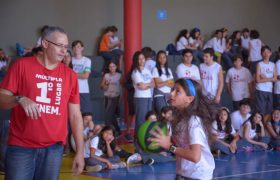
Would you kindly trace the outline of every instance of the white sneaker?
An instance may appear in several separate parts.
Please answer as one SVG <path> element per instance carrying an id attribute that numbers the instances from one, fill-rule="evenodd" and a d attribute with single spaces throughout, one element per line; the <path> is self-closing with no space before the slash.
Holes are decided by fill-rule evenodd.
<path id="1" fill-rule="evenodd" d="M 132 155 L 128 157 L 127 161 L 127 165 L 139 163 L 141 160 L 141 155 L 139 153 L 136 153 L 132 154 Z"/>
<path id="2" fill-rule="evenodd" d="M 101 165 L 97 165 L 93 166 L 86 166 L 86 170 L 89 172 L 98 172 L 102 170 L 103 169 Z"/>
<path id="3" fill-rule="evenodd" d="M 112 164 L 112 169 L 115 169 L 122 168 L 126 167 L 126 163 L 124 162 L 118 162 L 120 163 L 116 163 Z"/>

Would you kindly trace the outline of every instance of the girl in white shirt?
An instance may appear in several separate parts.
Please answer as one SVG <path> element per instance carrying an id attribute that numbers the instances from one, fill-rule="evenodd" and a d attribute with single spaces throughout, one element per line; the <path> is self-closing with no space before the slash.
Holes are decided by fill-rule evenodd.
<path id="1" fill-rule="evenodd" d="M 116 119 L 116 113 L 118 108 L 121 91 L 121 86 L 122 76 L 119 70 L 118 70 L 116 62 L 112 61 L 109 61 L 106 67 L 107 71 L 105 73 L 101 82 L 101 87 L 104 91 L 105 101 L 105 124 L 108 125 L 113 125 L 116 131 L 120 134 L 121 132 L 120 128 Z"/>
<path id="2" fill-rule="evenodd" d="M 215 121 L 212 123 L 213 133 L 216 137 L 216 141 L 212 148 L 214 149 L 212 150 L 219 150 L 224 153 L 227 154 L 229 154 L 236 153 L 237 149 L 237 141 L 239 140 L 239 136 L 234 129 L 232 125 L 230 116 L 230 112 L 226 107 L 222 107 L 219 111 L 217 115 L 216 121 Z"/>
<path id="3" fill-rule="evenodd" d="M 208 100 L 205 96 L 202 95 L 201 86 L 196 82 L 189 79 L 178 79 L 175 83 L 174 89 L 171 93 L 171 98 L 170 102 L 172 106 L 176 108 L 176 114 L 174 119 L 172 122 L 172 142 L 170 136 L 167 136 L 159 129 L 149 132 L 155 137 L 148 140 L 153 141 L 158 145 L 167 150 L 175 154 L 176 158 L 176 179 L 199 179 L 208 180 L 213 178 L 213 171 L 215 167 L 215 164 L 213 156 L 210 150 L 209 144 L 213 139 L 211 126 L 213 117 L 209 114 L 216 114 L 216 106 L 213 102 Z"/>
<path id="4" fill-rule="evenodd" d="M 262 124 L 263 119 L 263 115 L 259 112 L 256 112 L 252 114 L 249 119 L 244 122 L 240 129 L 239 134 L 242 139 L 241 140 L 240 139 L 242 148 L 243 148 L 247 151 L 261 150 L 266 150 L 269 148 L 267 139 L 263 139 L 264 135 L 265 137 L 265 132 L 263 122 Z"/>
<path id="5" fill-rule="evenodd" d="M 183 50 L 187 48 L 190 49 L 191 47 L 188 42 L 189 34 L 188 30 L 186 29 L 182 29 L 184 30 L 181 30 L 176 38 L 176 47 L 177 51 L 181 52 Z"/>
<path id="6" fill-rule="evenodd" d="M 114 154 L 114 152 L 117 147 L 116 143 L 115 136 L 114 128 L 110 126 L 104 126 L 99 135 L 94 137 L 89 141 L 85 143 L 85 150 L 84 155 L 86 167 L 86 170 L 90 171 L 94 171 L 96 172 L 106 168 L 107 169 L 114 169 L 126 167 L 126 163 L 120 161 L 120 157 Z"/>
<path id="7" fill-rule="evenodd" d="M 147 112 L 152 110 L 152 93 L 154 85 L 154 80 L 153 80 L 151 72 L 147 69 L 145 67 L 145 58 L 142 52 L 138 51 L 136 51 L 133 56 L 133 69 L 131 77 L 133 82 L 133 85 L 135 90 L 134 95 L 134 104 L 136 120 L 135 125 L 135 134 L 136 136 L 138 134 L 138 130 L 141 124 L 145 122 L 145 116 Z M 137 139 L 135 135 L 134 142 L 137 153 L 141 151 L 137 141 Z"/>
<path id="8" fill-rule="evenodd" d="M 171 89 L 174 85 L 174 81 L 173 76 L 171 70 L 168 66 L 167 60 L 167 56 L 165 51 L 162 50 L 158 52 L 156 58 L 156 67 L 153 69 L 152 74 L 155 83 L 154 96 L 154 101 L 155 109 L 157 113 L 160 113 L 162 108 L 163 107 L 168 105 L 167 103 L 169 95 L 170 95 Z"/>

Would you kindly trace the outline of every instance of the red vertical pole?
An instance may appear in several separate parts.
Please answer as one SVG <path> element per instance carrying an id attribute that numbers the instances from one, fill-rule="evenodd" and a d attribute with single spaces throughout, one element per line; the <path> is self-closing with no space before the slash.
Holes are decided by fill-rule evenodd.
<path id="1" fill-rule="evenodd" d="M 135 51 L 141 50 L 142 46 L 142 0 L 124 0 L 124 50 L 125 48 L 124 55 L 124 65 L 125 75 L 129 72 L 132 64 L 132 58 Z M 128 104 L 126 100 L 127 100 L 127 91 L 125 94 L 125 118 L 129 117 L 128 116 Z"/>

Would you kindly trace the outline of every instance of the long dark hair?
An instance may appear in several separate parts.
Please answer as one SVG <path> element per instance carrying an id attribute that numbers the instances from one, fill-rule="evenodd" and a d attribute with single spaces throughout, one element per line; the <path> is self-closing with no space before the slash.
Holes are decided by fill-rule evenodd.
<path id="1" fill-rule="evenodd" d="M 215 119 L 217 113 L 219 109 L 219 105 L 210 100 L 205 96 L 202 93 L 202 89 L 201 85 L 196 82 L 192 80 L 190 80 L 193 84 L 195 89 L 196 95 L 195 94 L 194 99 L 190 104 L 190 105 L 182 110 L 180 110 L 176 109 L 177 113 L 173 113 L 177 115 L 172 123 L 172 128 L 174 131 L 174 135 L 178 135 L 180 132 L 184 131 L 188 131 L 189 127 L 189 121 L 191 117 L 192 116 L 196 116 L 200 117 L 202 126 L 208 139 L 208 143 L 210 144 L 214 142 L 214 137 L 212 131 L 212 123 Z M 175 84 L 179 84 L 184 90 L 187 96 L 191 96 L 190 90 L 188 85 L 187 84 L 185 79 L 181 78 L 176 81 Z"/>
<path id="2" fill-rule="evenodd" d="M 132 69 L 135 70 L 139 70 L 137 71 L 141 72 L 141 69 L 139 67 L 139 57 L 141 54 L 144 55 L 141 51 L 136 51 L 133 56 L 133 60 Z"/>
<path id="3" fill-rule="evenodd" d="M 116 62 L 114 59 L 110 59 L 112 60 L 107 61 L 104 69 L 104 76 L 106 73 L 110 73 L 109 66 L 111 63 L 115 64 L 117 68 L 116 71 L 117 73 L 121 73 L 121 71 L 120 71 Z"/>
<path id="4" fill-rule="evenodd" d="M 159 60 L 160 55 L 163 54 L 166 56 L 166 52 L 162 50 L 161 50 L 157 53 L 156 58 L 156 67 L 158 71 L 160 77 L 162 75 L 163 73 Z M 168 76 L 169 78 L 170 74 L 168 70 L 168 62 L 166 59 L 166 62 L 164 66 L 167 78 Z"/>
<path id="5" fill-rule="evenodd" d="M 232 130 L 232 125 L 230 115 L 230 113 L 228 109 L 224 107 L 222 107 L 219 111 L 217 115 L 217 127 L 219 131 L 223 131 L 228 134 L 231 134 Z M 219 116 L 222 111 L 225 111 L 226 112 L 228 117 L 225 123 L 226 127 L 225 125 L 225 129 L 222 128 L 222 126 L 221 122 L 219 118 Z"/>
<path id="6" fill-rule="evenodd" d="M 185 37 L 187 39 L 186 33 L 187 35 L 188 31 L 187 29 L 184 29 L 180 31 L 175 40 L 175 43 L 180 40 L 181 37 Z"/>
<path id="7" fill-rule="evenodd" d="M 99 149 L 105 154 L 107 153 L 107 148 L 105 140 L 103 139 L 103 135 L 105 131 L 111 131 L 113 132 L 113 136 L 116 137 L 115 134 L 116 136 L 116 132 L 114 128 L 114 127 L 107 125 L 103 127 L 99 135 L 99 139 L 98 148 Z M 113 152 L 116 147 L 116 140 L 115 137 L 113 141 L 112 141 L 110 145 L 112 150 L 113 150 Z"/>
<path id="8" fill-rule="evenodd" d="M 260 126 L 259 125 L 257 126 L 255 122 L 254 124 L 254 118 L 258 113 L 261 117 L 263 121 L 263 119 L 264 117 L 262 113 L 258 111 L 255 112 L 249 117 L 247 121 L 249 121 L 251 125 L 251 129 L 254 129 L 252 130 L 256 129 L 257 132 L 260 131 Z"/>

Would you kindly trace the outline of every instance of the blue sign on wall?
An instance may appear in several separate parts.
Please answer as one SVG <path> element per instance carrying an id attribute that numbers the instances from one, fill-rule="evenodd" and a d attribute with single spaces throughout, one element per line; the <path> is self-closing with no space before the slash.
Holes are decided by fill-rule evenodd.
<path id="1" fill-rule="evenodd" d="M 158 10 L 157 13 L 157 19 L 160 20 L 166 20 L 167 18 L 167 10 Z"/>

